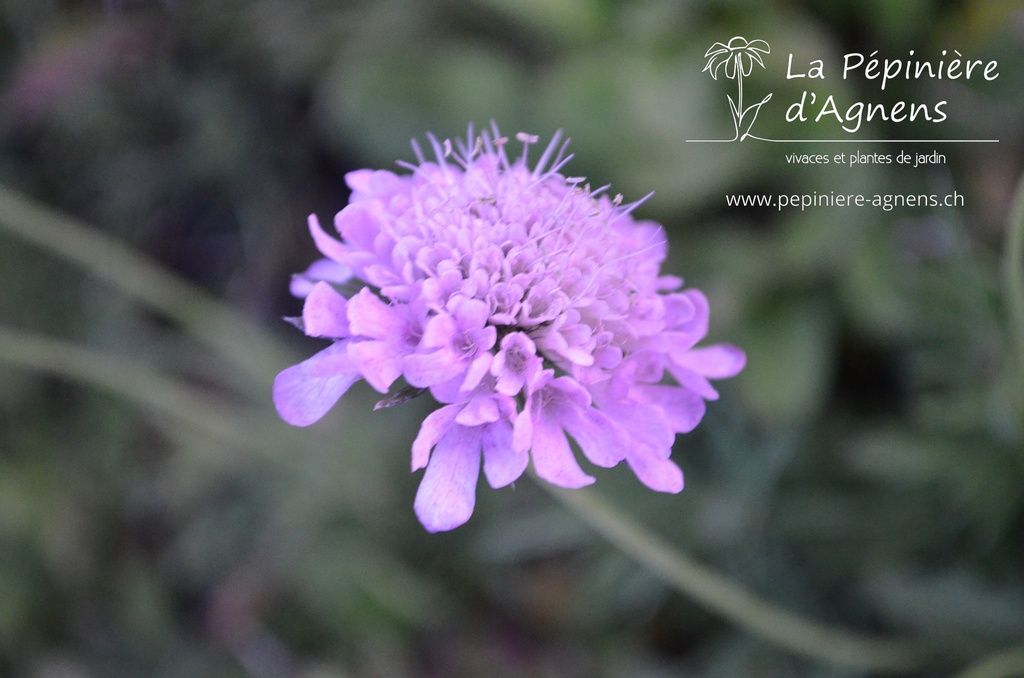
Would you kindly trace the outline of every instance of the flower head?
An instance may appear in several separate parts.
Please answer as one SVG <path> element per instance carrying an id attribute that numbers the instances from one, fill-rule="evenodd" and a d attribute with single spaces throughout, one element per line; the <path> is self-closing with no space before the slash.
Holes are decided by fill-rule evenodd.
<path id="1" fill-rule="evenodd" d="M 321 418 L 360 377 L 385 394 L 402 378 L 408 386 L 381 402 L 382 407 L 407 399 L 407 392 L 428 392 L 441 406 L 426 417 L 412 446 L 412 469 L 426 468 L 413 508 L 429 531 L 449 530 L 465 522 L 472 513 L 480 469 L 494 488 L 516 481 L 531 461 L 540 478 L 569 488 L 594 482 L 578 463 L 570 438 L 591 463 L 607 468 L 625 460 L 643 482 L 658 491 L 679 492 L 683 484 L 681 469 L 669 458 L 676 433 L 692 431 L 704 414 L 705 401 L 719 397 L 707 380 L 734 376 L 744 367 L 744 353 L 729 345 L 693 348 L 707 334 L 708 302 L 698 290 L 680 290 L 682 280 L 658 273 L 668 247 L 661 225 L 632 217 L 635 206 L 560 172 L 571 157 L 557 132 L 534 165 L 528 155 L 537 137 L 518 134 L 522 151 L 514 158 L 496 127 L 475 137 L 471 126 L 466 140 L 454 144 L 431 137 L 432 159 L 413 141 L 417 164 L 402 164 L 410 174 L 365 170 L 348 173 L 351 201 L 334 219 L 340 240 L 327 233 L 313 215 L 308 222 L 312 236 L 326 260 L 306 271 L 292 288 L 305 297 L 303 315 L 295 321 L 307 334 L 332 340 L 326 349 L 278 375 L 273 396 L 280 415 L 291 424 L 308 425 Z M 331 283 L 363 284 L 357 293 L 346 299 Z"/>
<path id="2" fill-rule="evenodd" d="M 757 39 L 749 41 L 740 36 L 735 36 L 726 44 L 719 42 L 714 43 L 706 52 L 705 57 L 708 61 L 704 69 L 710 72 L 713 78 L 717 80 L 718 71 L 724 67 L 725 78 L 736 79 L 738 73 L 744 77 L 750 75 L 755 62 L 763 68 L 765 67 L 761 54 L 770 54 L 770 46 L 763 40 Z"/>

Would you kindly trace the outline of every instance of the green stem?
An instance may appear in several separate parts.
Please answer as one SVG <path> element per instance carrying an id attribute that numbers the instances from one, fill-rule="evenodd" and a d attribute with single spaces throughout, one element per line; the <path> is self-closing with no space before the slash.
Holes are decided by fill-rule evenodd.
<path id="1" fill-rule="evenodd" d="M 207 344 L 236 366 L 255 384 L 266 385 L 281 367 L 297 360 L 251 321 L 201 288 L 187 282 L 111 237 L 75 219 L 19 195 L 14 191 L 0 184 L 0 226 L 24 239 L 82 267 L 91 275 L 110 283 L 154 310 L 180 323 L 191 335 Z"/>
<path id="2" fill-rule="evenodd" d="M 797 616 L 745 590 L 720 574 L 692 559 L 613 507 L 591 489 L 569 490 L 538 480 L 539 484 L 561 503 L 616 547 L 649 569 L 678 591 L 715 613 L 756 635 L 796 654 L 833 664 L 862 670 L 896 672 L 921 668 L 926 658 L 923 649 L 906 642 L 879 639 L 858 635 Z"/>
<path id="3" fill-rule="evenodd" d="M 284 437 L 290 429 L 282 425 L 267 425 L 267 419 L 222 399 L 214 398 L 204 391 L 137 361 L 111 356 L 68 342 L 0 326 L 0 362 L 105 389 L 151 411 L 167 416 L 221 441 L 276 456 L 287 444 Z"/>

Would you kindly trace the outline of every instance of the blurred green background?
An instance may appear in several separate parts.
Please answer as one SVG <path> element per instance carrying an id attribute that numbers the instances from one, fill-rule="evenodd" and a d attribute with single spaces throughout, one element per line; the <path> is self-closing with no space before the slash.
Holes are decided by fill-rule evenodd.
<path id="1" fill-rule="evenodd" d="M 299 431 L 278 421 L 269 398 L 274 373 L 320 347 L 279 320 L 300 311 L 287 280 L 317 257 L 304 223 L 311 211 L 327 219 L 347 202 L 344 172 L 412 159 L 411 137 L 464 135 L 467 122 L 548 136 L 561 127 L 573 140 L 569 171 L 635 199 L 655 190 L 637 214 L 664 223 L 672 240 L 666 271 L 709 293 L 713 340 L 734 342 L 748 351 L 748 369 L 727 383 L 698 430 L 676 441 L 688 488 L 677 497 L 650 493 L 624 468 L 597 471 L 599 492 L 667 540 L 784 609 L 857 632 L 916 639 L 937 650 L 935 663 L 905 676 L 945 675 L 1024 641 L 1024 382 L 1013 361 L 1014 334 L 1000 272 L 1014 187 L 1024 162 L 1024 6 L 981 0 L 867 1 L 380 0 L 68 1 L 0 0 L 0 416 L 0 677 L 215 676 L 306 678 L 437 676 L 862 676 L 868 673 L 798 657 L 735 627 L 666 586 L 526 479 L 498 492 L 481 485 L 472 521 L 450 534 L 427 535 L 411 512 L 419 474 L 409 474 L 409 446 L 430 404 L 420 401 L 374 413 L 375 392 L 358 384 L 323 422 Z M 784 162 L 785 144 L 686 144 L 731 135 L 726 99 L 736 83 L 702 73 L 707 47 L 736 35 L 768 40 L 773 52 L 747 81 L 749 102 L 774 91 L 754 130 L 765 137 L 835 136 L 835 129 L 787 126 L 775 105 L 795 100 L 806 84 L 785 79 L 787 53 L 833 60 L 852 50 L 899 57 L 948 49 L 1001 64 L 996 81 L 904 81 L 877 86 L 832 75 L 827 86 L 846 101 L 949 101 L 944 125 L 865 123 L 862 138 L 998 138 L 1000 144 L 940 146 L 948 163 L 927 168 L 796 166 Z M 727 209 L 725 193 L 949 192 L 966 196 L 961 209 Z M 149 276 L 148 259 L 191 283 Z"/>

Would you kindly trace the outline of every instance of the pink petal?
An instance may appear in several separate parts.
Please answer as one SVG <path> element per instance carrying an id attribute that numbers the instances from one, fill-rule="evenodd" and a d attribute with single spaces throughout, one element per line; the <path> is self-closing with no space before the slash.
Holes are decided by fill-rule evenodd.
<path id="1" fill-rule="evenodd" d="M 504 487 L 518 479 L 526 469 L 529 459 L 528 453 L 524 450 L 517 451 L 514 447 L 512 441 L 512 427 L 508 422 L 499 421 L 484 427 L 481 437 L 484 459 L 484 473 L 491 487 L 496 488 Z"/>
<path id="2" fill-rule="evenodd" d="M 612 467 L 624 458 L 629 444 L 628 434 L 604 413 L 592 407 L 588 406 L 565 413 L 561 419 L 566 431 L 573 437 L 586 457 L 594 464 L 604 467 Z"/>
<path id="3" fill-rule="evenodd" d="M 476 329 L 484 327 L 490 314 L 490 309 L 484 301 L 477 299 L 472 299 L 459 295 L 452 298 L 448 303 L 448 307 L 451 312 L 458 320 L 458 326 L 462 329 Z"/>
<path id="4" fill-rule="evenodd" d="M 414 386 L 424 388 L 439 384 L 460 375 L 464 369 L 464 364 L 457 355 L 450 351 L 443 349 L 426 354 L 415 354 L 406 356 L 403 365 L 403 372 L 408 382 Z"/>
<path id="5" fill-rule="evenodd" d="M 593 483 L 594 479 L 582 470 L 576 461 L 565 435 L 560 426 L 551 421 L 547 421 L 547 417 L 541 416 L 539 421 L 534 421 L 531 455 L 538 476 L 556 485 L 571 488 L 579 488 Z"/>
<path id="6" fill-rule="evenodd" d="M 705 377 L 690 369 L 671 364 L 669 364 L 669 370 L 680 386 L 687 388 L 706 400 L 716 400 L 720 397 L 718 392 Z"/>
<path id="7" fill-rule="evenodd" d="M 429 460 L 431 450 L 438 442 L 453 424 L 454 420 L 460 408 L 450 404 L 432 412 L 425 417 L 412 446 L 412 470 L 415 471 L 426 466 Z"/>
<path id="8" fill-rule="evenodd" d="M 398 191 L 402 188 L 402 179 L 392 172 L 385 170 L 376 170 L 362 169 L 347 173 L 344 178 L 347 185 L 355 192 L 373 195 L 388 195 Z"/>
<path id="9" fill-rule="evenodd" d="M 347 342 L 337 342 L 303 362 L 282 371 L 275 379 L 273 389 L 273 399 L 279 414 L 288 423 L 298 426 L 307 426 L 321 419 L 337 401 L 360 376 L 346 356 Z"/>
<path id="10" fill-rule="evenodd" d="M 706 336 L 708 328 L 709 312 L 709 305 L 707 299 L 703 293 L 695 289 L 690 289 L 678 294 L 687 299 L 694 307 L 693 313 L 688 317 L 677 317 L 676 322 L 666 329 L 673 337 L 670 355 L 673 359 L 684 354 Z"/>
<path id="11" fill-rule="evenodd" d="M 482 351 L 477 357 L 473 359 L 469 366 L 464 379 L 460 387 L 461 391 L 471 391 L 477 387 L 488 372 L 493 358 L 492 354 L 486 351 Z"/>
<path id="12" fill-rule="evenodd" d="M 360 169 L 346 173 L 344 177 L 345 182 L 352 191 L 367 192 L 375 170 L 367 169 Z"/>
<path id="13" fill-rule="evenodd" d="M 371 253 L 376 252 L 375 241 L 377 236 L 380 232 L 380 225 L 378 221 L 369 209 L 363 205 L 357 203 L 348 205 L 335 216 L 335 227 L 342 236 L 346 243 L 364 252 Z"/>
<path id="14" fill-rule="evenodd" d="M 631 397 L 627 399 L 617 399 L 609 397 L 604 389 L 605 384 L 591 386 L 600 409 L 629 433 L 631 447 L 640 446 L 659 451 L 662 456 L 668 457 L 675 439 L 675 430 L 668 416 L 660 407 L 641 403 Z"/>
<path id="15" fill-rule="evenodd" d="M 315 281 L 324 281 L 336 283 L 343 283 L 348 281 L 352 276 L 352 272 L 350 268 L 340 263 L 328 258 L 322 258 L 313 262 L 303 274 Z"/>
<path id="16" fill-rule="evenodd" d="M 453 425 L 441 438 L 435 448 L 418 489 L 414 503 L 414 510 L 427 531 L 434 532 L 450 530 L 463 524 L 471 517 L 475 503 L 475 491 L 480 469 L 480 434 L 478 429 Z"/>
<path id="17" fill-rule="evenodd" d="M 401 310 L 386 304 L 367 288 L 363 288 L 348 301 L 347 312 L 351 334 L 387 340 L 396 340 L 404 333 L 408 323 Z"/>
<path id="18" fill-rule="evenodd" d="M 685 322 L 693 318 L 698 311 L 693 299 L 684 292 L 670 294 L 664 297 L 664 304 L 666 321 L 670 327 L 677 327 L 681 323 Z"/>
<path id="19" fill-rule="evenodd" d="M 391 346 L 382 341 L 368 340 L 370 341 L 356 341 L 349 344 L 349 356 L 353 364 L 375 390 L 385 394 L 402 373 L 402 361 Z"/>
<path id="20" fill-rule="evenodd" d="M 347 300 L 334 289 L 330 284 L 321 281 L 316 283 L 306 298 L 303 309 L 303 328 L 308 336 L 319 337 L 343 338 L 349 336 L 349 325 L 346 313 L 347 309 Z"/>
<path id="21" fill-rule="evenodd" d="M 347 262 L 351 252 L 347 246 L 329 235 L 324 231 L 315 215 L 310 215 L 308 219 L 308 223 L 311 234 L 316 245 L 322 254 L 329 258 L 339 262 Z"/>
<path id="22" fill-rule="evenodd" d="M 660 385 L 639 386 L 634 389 L 635 397 L 646 405 L 659 409 L 677 433 L 687 433 L 693 430 L 700 422 L 706 411 L 706 405 L 704 399 L 698 394 L 686 388 Z"/>
<path id="23" fill-rule="evenodd" d="M 529 450 L 532 444 L 533 432 L 534 427 L 532 418 L 526 411 L 515 418 L 513 425 L 513 432 L 512 443 L 515 450 L 525 452 Z"/>
<path id="24" fill-rule="evenodd" d="M 683 488 L 684 484 L 682 471 L 675 463 L 670 460 L 658 458 L 641 454 L 630 454 L 627 458 L 628 463 L 640 481 L 653 490 L 670 493 L 679 493 Z"/>
<path id="25" fill-rule="evenodd" d="M 477 395 L 470 399 L 456 417 L 458 423 L 465 426 L 474 426 L 496 422 L 500 417 L 499 407 L 494 395 Z"/>
<path id="26" fill-rule="evenodd" d="M 422 338 L 422 346 L 430 348 L 437 348 L 449 345 L 452 341 L 456 334 L 456 324 L 454 319 L 448 313 L 443 313 L 432 317 L 427 321 Z"/>
<path id="27" fill-rule="evenodd" d="M 557 392 L 556 398 L 551 401 L 558 404 L 560 406 L 567 406 L 584 407 L 590 405 L 591 401 L 591 394 L 573 378 L 565 376 L 561 376 L 551 380 L 545 387 L 553 390 Z"/>
<path id="28" fill-rule="evenodd" d="M 321 258 L 312 263 L 304 272 L 293 275 L 290 286 L 290 291 L 293 296 L 303 298 L 307 296 L 316 282 L 323 281 L 338 283 L 343 283 L 352 278 L 352 269 L 329 258 Z"/>
<path id="29" fill-rule="evenodd" d="M 699 374 L 712 379 L 719 379 L 732 377 L 739 373 L 745 367 L 746 361 L 745 353 L 737 347 L 727 344 L 718 344 L 705 347 L 692 349 L 678 356 L 673 356 L 674 362 L 681 366 L 691 369 Z"/>

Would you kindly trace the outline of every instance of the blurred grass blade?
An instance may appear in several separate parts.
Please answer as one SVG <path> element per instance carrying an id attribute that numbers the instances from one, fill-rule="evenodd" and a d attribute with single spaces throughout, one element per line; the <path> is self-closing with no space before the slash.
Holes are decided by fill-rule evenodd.
<path id="1" fill-rule="evenodd" d="M 298 361 L 288 351 L 240 313 L 204 290 L 151 261 L 120 242 L 80 221 L 24 197 L 0 184 L 0 227 L 56 255 L 81 266 L 92 276 L 104 280 L 149 308 L 181 324 L 187 333 L 208 345 L 237 367 L 254 384 L 266 389 L 278 370 L 289 363 Z"/>
<path id="2" fill-rule="evenodd" d="M 1013 678 L 1024 676 L 1024 645 L 991 656 L 975 664 L 958 674 L 954 678 Z"/>
<path id="3" fill-rule="evenodd" d="M 142 407 L 174 418 L 182 423 L 227 443 L 277 456 L 282 448 L 284 437 L 290 428 L 274 419 L 263 417 L 225 401 L 139 362 L 103 354 L 66 341 L 56 340 L 34 333 L 0 327 L 0 360 L 12 366 L 25 368 L 108 390 Z"/>
<path id="4" fill-rule="evenodd" d="M 926 659 L 923 649 L 906 642 L 877 639 L 858 635 L 800 617 L 750 593 L 720 574 L 693 560 L 611 506 L 592 489 L 565 490 L 538 479 L 538 484 L 615 546 L 648 568 L 684 595 L 759 637 L 797 654 L 844 667 L 879 672 L 902 672 L 922 667 Z"/>

